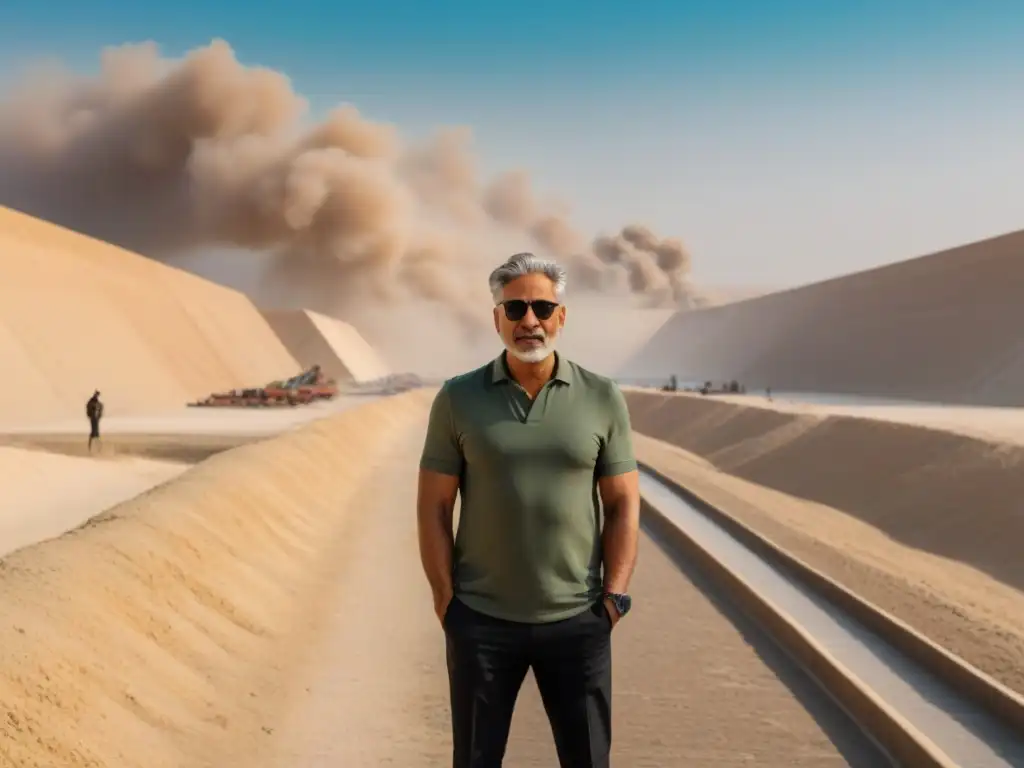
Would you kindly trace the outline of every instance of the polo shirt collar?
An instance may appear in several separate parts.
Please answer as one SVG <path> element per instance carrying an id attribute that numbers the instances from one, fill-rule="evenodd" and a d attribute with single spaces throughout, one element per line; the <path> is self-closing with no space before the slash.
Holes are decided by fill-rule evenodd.
<path id="1" fill-rule="evenodd" d="M 503 351 L 500 355 L 491 362 L 491 382 L 495 384 L 511 380 L 506 361 L 507 352 Z M 573 373 L 571 363 L 555 352 L 556 363 L 552 379 L 567 385 L 572 385 Z"/>

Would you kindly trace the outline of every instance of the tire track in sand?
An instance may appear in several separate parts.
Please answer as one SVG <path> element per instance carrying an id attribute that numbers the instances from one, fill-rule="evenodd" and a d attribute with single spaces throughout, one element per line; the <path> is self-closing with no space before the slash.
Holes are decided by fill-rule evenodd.
<path id="1" fill-rule="evenodd" d="M 634 582 L 635 610 L 614 631 L 615 710 L 613 764 L 636 768 L 686 766 L 878 766 L 879 758 L 837 711 L 745 622 L 702 592 L 700 577 L 687 574 L 645 535 Z M 422 433 L 422 423 L 382 465 L 374 483 L 361 489 L 355 501 L 338 600 L 312 656 L 310 679 L 295 684 L 307 687 L 286 719 L 273 727 L 259 766 L 304 768 L 450 765 L 449 709 L 443 638 L 419 564 L 415 520 L 416 471 Z M 531 675 L 527 677 L 513 723 L 505 768 L 549 768 L 557 765 L 549 728 Z"/>

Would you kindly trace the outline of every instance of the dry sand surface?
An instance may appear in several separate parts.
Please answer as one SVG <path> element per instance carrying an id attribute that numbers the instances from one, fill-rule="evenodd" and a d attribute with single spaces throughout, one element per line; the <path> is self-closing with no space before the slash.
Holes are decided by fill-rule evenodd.
<path id="1" fill-rule="evenodd" d="M 109 444 L 112 437 L 168 435 L 185 435 L 191 440 L 199 435 L 214 436 L 267 436 L 280 433 L 378 399 L 378 395 L 350 395 L 297 407 L 239 408 L 181 407 L 143 414 L 105 416 L 101 425 L 101 433 Z M 0 443 L 5 439 L 23 440 L 42 436 L 61 436 L 69 441 L 77 440 L 84 445 L 83 438 L 87 437 L 89 425 L 83 414 L 81 418 L 43 420 L 29 424 L 0 423 Z"/>
<path id="2" fill-rule="evenodd" d="M 443 641 L 419 565 L 414 517 L 416 467 L 423 425 L 419 426 L 379 464 L 375 478 L 357 491 L 350 502 L 363 513 L 351 520 L 335 579 L 358 588 L 342 590 L 332 605 L 304 674 L 297 684 L 304 691 L 296 705 L 273 729 L 255 766 L 302 766 L 306 768 L 400 766 L 442 766 L 450 764 L 449 715 Z M 800 766 L 877 765 L 877 755 L 858 737 L 852 737 L 834 709 L 743 623 L 714 603 L 650 540 L 645 539 L 633 588 L 638 608 L 615 632 L 615 764 L 625 766 Z M 505 765 L 511 768 L 557 765 L 549 729 L 533 680 L 529 677 L 518 704 Z"/>
<path id="3" fill-rule="evenodd" d="M 175 464 L 187 467 L 221 452 L 261 439 L 266 436 L 247 434 L 197 434 L 169 433 L 165 434 L 131 433 L 108 435 L 90 451 L 82 435 L 52 434 L 0 435 L 0 443 L 38 456 L 61 455 L 85 461 L 92 467 L 102 466 L 128 468 L 134 460 L 142 459 L 157 464 Z M 73 492 L 73 486 L 68 485 L 67 493 Z"/>
<path id="4" fill-rule="evenodd" d="M 1024 407 L 947 406 L 918 403 L 894 404 L 821 404 L 774 396 L 770 403 L 763 395 L 709 395 L 708 399 L 764 408 L 778 412 L 824 416 L 845 416 L 923 426 L 944 431 L 954 432 L 988 441 L 1004 442 L 1024 445 Z"/>
<path id="5" fill-rule="evenodd" d="M 299 431 L 217 455 L 142 497 L 118 505 L 62 537 L 21 549 L 0 562 L 0 705 L 6 714 L 0 726 L 0 763 L 15 766 L 226 766 L 245 744 L 266 737 L 263 719 L 290 702 L 280 683 L 302 656 L 304 629 L 334 594 L 323 589 L 336 565 L 335 546 L 344 533 L 351 494 L 373 472 L 375 459 L 400 435 L 411 414 L 420 415 L 426 407 L 422 393 L 414 393 L 306 426 Z"/>
<path id="6" fill-rule="evenodd" d="M 298 373 L 299 367 L 252 303 L 242 294 L 124 250 L 0 206 L 0 251 L 3 255 L 4 278 L 0 283 L 0 360 L 4 360 L 0 384 L 0 422 L 33 423 L 43 419 L 84 416 L 84 403 L 96 388 L 105 394 L 108 415 L 146 412 L 178 406 L 217 389 L 259 385 Z"/>
<path id="7" fill-rule="evenodd" d="M 814 392 L 841 392 L 943 402 L 997 405 L 1024 405 L 1024 302 L 1020 301 L 1018 285 L 1024 284 L 1024 230 L 957 248 L 842 277 L 723 306 L 677 313 L 619 370 L 635 376 L 678 376 L 684 380 L 744 381 L 751 388 Z"/>
<path id="8" fill-rule="evenodd" d="M 15 766 L 218 766 L 444 766 L 449 747 L 443 643 L 419 567 L 413 508 L 416 464 L 430 392 L 417 391 L 332 416 L 289 433 L 214 456 L 138 499 L 124 502 L 60 538 L 21 549 L 0 562 L 0 707 L 0 764 Z M 633 766 L 750 765 L 796 766 L 875 765 L 878 758 L 840 722 L 834 710 L 739 618 L 707 597 L 654 543 L 644 539 L 636 581 L 637 609 L 616 631 L 616 764 Z M 528 683 L 515 719 L 509 767 L 553 765 L 550 737 L 536 691 Z"/>
<path id="9" fill-rule="evenodd" d="M 262 314 L 289 351 L 305 370 L 316 364 L 320 365 L 325 374 L 339 381 L 369 382 L 382 378 L 392 373 L 389 367 L 352 325 L 322 314 L 306 310 L 264 310 Z"/>
<path id="10" fill-rule="evenodd" d="M 129 457 L 115 460 L 97 460 L 0 446 L 0 557 L 19 548 L 63 533 L 106 509 L 146 491 L 179 475 L 187 468 L 187 464 Z"/>
<path id="11" fill-rule="evenodd" d="M 1019 555 L 1024 527 L 1019 505 L 1024 497 L 1024 446 L 983 441 L 969 436 L 896 422 L 748 406 L 696 396 L 628 391 L 633 428 L 656 440 L 638 438 L 639 454 L 662 471 L 687 484 L 815 565 L 1016 690 L 1024 692 L 1024 558 Z"/>

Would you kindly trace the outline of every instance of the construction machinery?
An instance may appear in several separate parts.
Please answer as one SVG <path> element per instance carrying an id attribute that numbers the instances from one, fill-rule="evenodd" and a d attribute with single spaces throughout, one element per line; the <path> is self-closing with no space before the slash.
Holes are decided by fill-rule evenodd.
<path id="1" fill-rule="evenodd" d="M 270 382 L 265 387 L 238 389 L 212 394 L 208 398 L 188 404 L 192 407 L 275 407 L 305 405 L 321 400 L 330 400 L 338 394 L 339 390 L 336 381 L 325 377 L 318 364 L 290 379 Z"/>

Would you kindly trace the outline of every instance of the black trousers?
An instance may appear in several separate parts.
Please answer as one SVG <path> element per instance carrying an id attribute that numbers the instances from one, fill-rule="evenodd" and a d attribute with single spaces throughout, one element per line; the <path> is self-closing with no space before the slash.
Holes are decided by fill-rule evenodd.
<path id="1" fill-rule="evenodd" d="M 528 670 L 532 668 L 552 730 L 561 768 L 608 768 L 611 739 L 611 620 L 601 600 L 576 617 L 545 624 L 526 624 L 498 619 L 476 612 L 456 598 L 451 603 L 444 618 L 451 703 L 453 743 L 453 768 L 500 768 L 505 753 L 515 702 Z"/>
<path id="2" fill-rule="evenodd" d="M 91 418 L 90 421 L 90 440 L 100 438 L 99 423 L 100 425 L 99 419 Z"/>

